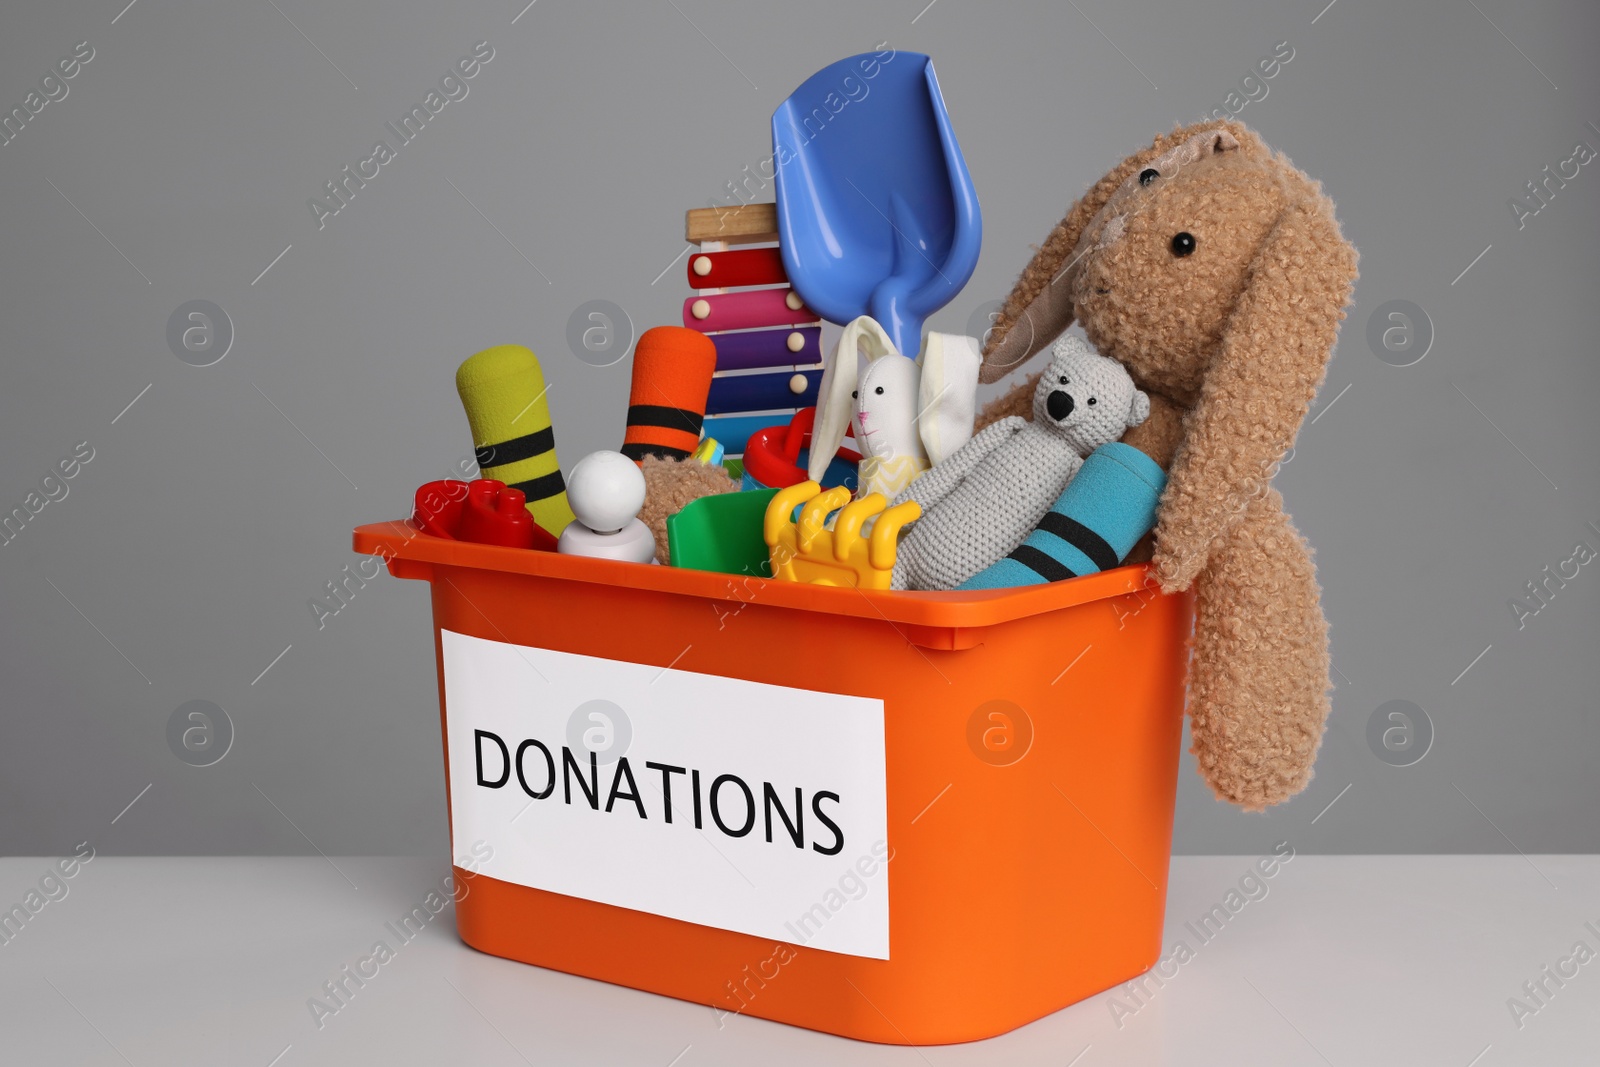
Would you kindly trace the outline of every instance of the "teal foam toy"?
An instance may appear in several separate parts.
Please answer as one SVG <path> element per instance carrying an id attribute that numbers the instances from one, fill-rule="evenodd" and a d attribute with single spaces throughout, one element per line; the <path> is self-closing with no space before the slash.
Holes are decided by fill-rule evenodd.
<path id="1" fill-rule="evenodd" d="M 837 325 L 867 314 L 879 321 L 902 355 L 914 358 L 920 350 L 923 321 L 957 295 L 976 268 L 983 236 L 979 204 L 929 57 L 917 53 L 886 51 L 855 56 L 832 63 L 805 81 L 775 110 L 772 122 L 780 247 L 788 278 L 808 307 Z"/>
<path id="2" fill-rule="evenodd" d="M 1130 445 L 1115 441 L 1094 450 L 1040 523 L 1017 549 L 957 587 L 962 590 L 998 589 L 1042 584 L 1111 569 L 1124 561 L 1138 540 L 1153 527 L 1167 475 L 1154 460 Z"/>

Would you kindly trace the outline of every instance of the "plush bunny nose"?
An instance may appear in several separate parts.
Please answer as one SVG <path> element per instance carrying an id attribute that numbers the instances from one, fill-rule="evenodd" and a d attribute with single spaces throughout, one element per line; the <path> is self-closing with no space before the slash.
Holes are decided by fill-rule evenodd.
<path id="1" fill-rule="evenodd" d="M 1047 398 L 1046 404 L 1047 412 L 1052 419 L 1058 422 L 1070 416 L 1074 409 L 1075 403 L 1071 395 L 1061 390 L 1056 390 L 1051 392 Z"/>

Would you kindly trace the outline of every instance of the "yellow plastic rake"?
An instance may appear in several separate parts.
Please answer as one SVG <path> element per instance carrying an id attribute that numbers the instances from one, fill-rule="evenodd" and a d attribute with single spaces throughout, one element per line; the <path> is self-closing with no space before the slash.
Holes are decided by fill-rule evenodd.
<path id="1" fill-rule="evenodd" d="M 807 481 L 779 490 L 765 511 L 763 534 L 768 547 L 774 576 L 785 580 L 813 584 L 888 590 L 896 555 L 900 528 L 921 516 L 920 506 L 913 500 L 889 509 L 884 495 L 873 493 L 852 503 L 850 490 L 840 486 L 825 492 L 816 481 Z M 866 537 L 860 532 L 864 524 L 875 515 L 876 519 Z M 840 511 L 831 530 L 825 526 L 829 513 Z M 789 519 L 796 507 L 803 504 L 797 523 Z"/>

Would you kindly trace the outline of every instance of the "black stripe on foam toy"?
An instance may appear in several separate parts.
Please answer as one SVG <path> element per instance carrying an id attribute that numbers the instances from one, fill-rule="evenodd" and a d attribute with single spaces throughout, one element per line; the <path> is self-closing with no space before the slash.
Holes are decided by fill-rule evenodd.
<path id="1" fill-rule="evenodd" d="M 531 503 L 550 498 L 565 491 L 565 485 L 561 472 L 558 470 L 543 476 L 514 484 L 510 486 L 523 492 L 527 501 Z"/>
<path id="2" fill-rule="evenodd" d="M 703 425 L 703 415 L 693 410 L 653 405 L 633 405 L 628 410 L 626 426 L 653 426 L 685 431 L 698 435 Z"/>
<path id="3" fill-rule="evenodd" d="M 666 459 L 683 459 L 689 457 L 691 453 L 686 450 L 672 448 L 655 444 L 625 443 L 621 448 L 621 453 L 633 461 L 638 462 L 647 457 L 654 456 Z"/>
<path id="4" fill-rule="evenodd" d="M 1069 517 L 1051 510 L 1041 520 L 1037 528 L 1052 534 L 1077 548 L 1102 571 L 1114 569 L 1120 562 L 1114 549 L 1094 531 Z"/>
<path id="5" fill-rule="evenodd" d="M 505 466 L 543 454 L 554 449 L 553 429 L 548 426 L 543 429 L 500 443 L 481 446 L 476 449 L 476 458 L 480 468 Z"/>
<path id="6" fill-rule="evenodd" d="M 1010 558 L 1028 567 L 1050 582 L 1063 581 L 1077 576 L 1074 572 L 1043 552 L 1031 546 L 1023 544 L 1009 554 Z"/>

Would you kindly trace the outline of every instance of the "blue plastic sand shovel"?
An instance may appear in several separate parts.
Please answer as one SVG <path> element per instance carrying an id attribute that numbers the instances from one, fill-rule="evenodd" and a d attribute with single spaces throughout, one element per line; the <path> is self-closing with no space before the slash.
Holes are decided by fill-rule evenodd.
<path id="1" fill-rule="evenodd" d="M 953 299 L 969 279 L 978 261 L 982 229 L 979 205 L 929 58 L 912 52 L 864 54 L 835 62 L 805 81 L 773 114 L 777 209 L 783 260 L 791 283 L 811 310 L 840 325 L 866 314 L 879 321 L 902 354 L 914 358 L 920 350 L 923 320 Z"/>

